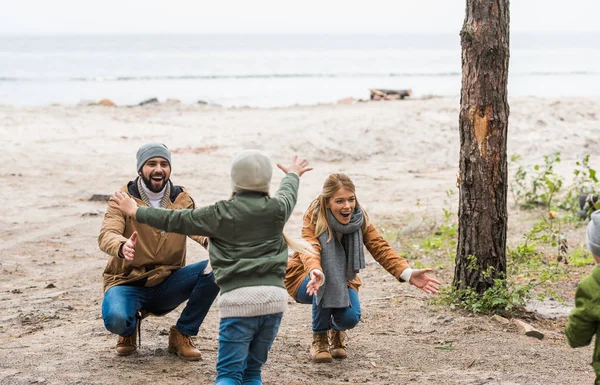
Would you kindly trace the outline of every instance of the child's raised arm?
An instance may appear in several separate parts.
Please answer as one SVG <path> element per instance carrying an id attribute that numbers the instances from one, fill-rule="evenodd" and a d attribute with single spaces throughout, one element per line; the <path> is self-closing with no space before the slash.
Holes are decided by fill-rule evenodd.
<path id="1" fill-rule="evenodd" d="M 292 160 L 292 164 L 286 167 L 278 163 L 277 166 L 279 168 L 285 173 L 287 174 L 291 172 L 297 174 L 300 178 L 305 172 L 313 170 L 313 168 L 308 166 L 308 162 L 305 158 L 299 161 L 297 156 L 294 156 Z"/>

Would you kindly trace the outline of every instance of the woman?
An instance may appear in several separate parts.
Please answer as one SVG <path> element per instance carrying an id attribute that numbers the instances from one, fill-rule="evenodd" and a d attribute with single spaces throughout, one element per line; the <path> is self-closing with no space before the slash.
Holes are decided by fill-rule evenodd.
<path id="1" fill-rule="evenodd" d="M 357 274 L 365 265 L 363 246 L 364 244 L 374 259 L 400 282 L 409 282 L 427 293 L 437 293 L 440 282 L 426 275 L 432 269 L 411 269 L 406 260 L 399 256 L 379 234 L 358 202 L 355 193 L 355 186 L 347 175 L 339 173 L 329 175 L 324 184 L 321 194 L 311 203 L 304 216 L 302 236 L 317 251 L 316 255 L 304 254 L 296 251 L 290 260 L 286 271 L 285 284 L 289 294 L 298 302 L 312 304 L 312 317 L 313 339 L 311 350 L 311 357 L 314 362 L 331 362 L 333 358 L 341 359 L 347 358 L 344 331 L 355 327 L 360 320 L 361 313 L 358 292 L 361 282 Z"/>

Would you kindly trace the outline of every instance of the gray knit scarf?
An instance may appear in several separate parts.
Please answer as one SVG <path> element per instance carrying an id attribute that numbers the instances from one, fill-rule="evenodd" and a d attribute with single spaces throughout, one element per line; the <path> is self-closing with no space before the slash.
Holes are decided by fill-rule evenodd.
<path id="1" fill-rule="evenodd" d="M 360 269 L 366 268 L 363 247 L 363 237 L 362 233 L 363 215 L 361 208 L 357 206 L 351 216 L 350 222 L 346 225 L 339 223 L 328 208 L 327 213 L 327 218 L 334 233 L 331 240 L 327 242 L 329 235 L 328 230 L 317 237 L 322 247 L 321 256 L 321 263 L 325 277 L 325 284 L 317 291 L 317 304 L 322 303 L 322 308 L 344 308 L 350 305 L 347 285 L 347 281 L 355 278 Z M 336 236 L 341 234 L 341 240 Z"/>

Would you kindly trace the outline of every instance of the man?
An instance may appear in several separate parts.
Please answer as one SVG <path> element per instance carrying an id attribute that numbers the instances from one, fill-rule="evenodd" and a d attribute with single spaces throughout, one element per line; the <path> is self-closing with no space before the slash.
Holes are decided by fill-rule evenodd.
<path id="1" fill-rule="evenodd" d="M 164 232 L 139 223 L 130 217 L 125 217 L 117 210 L 108 206 L 98 240 L 100 249 L 111 256 L 103 273 L 104 296 L 102 312 L 105 327 L 111 332 L 119 335 L 116 350 L 117 354 L 123 356 L 129 355 L 136 351 L 136 327 L 141 319 L 140 312 L 161 315 L 168 313 L 188 299 L 187 304 L 175 325 L 170 328 L 168 351 L 186 360 L 201 360 L 201 354 L 189 336 L 196 336 L 200 326 L 219 291 L 212 273 L 204 273 L 209 261 L 202 261 L 186 266 L 186 237 L 180 234 Z M 160 143 L 151 143 L 141 146 L 137 153 L 137 163 L 138 177 L 120 189 L 134 198 L 139 206 L 152 206 L 171 210 L 195 208 L 194 201 L 183 187 L 173 185 L 170 180 L 171 168 L 171 154 L 165 145 Z M 191 236 L 194 240 L 207 248 L 208 238 L 199 236 Z"/>

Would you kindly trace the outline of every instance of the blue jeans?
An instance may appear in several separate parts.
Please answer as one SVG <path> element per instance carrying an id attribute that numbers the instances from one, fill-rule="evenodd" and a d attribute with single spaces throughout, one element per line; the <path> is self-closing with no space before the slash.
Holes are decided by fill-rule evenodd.
<path id="1" fill-rule="evenodd" d="M 218 355 L 216 385 L 262 385 L 261 367 L 267 360 L 268 354 L 279 328 L 283 313 L 272 314 L 252 317 L 241 317 L 221 318 L 220 323 Z"/>
<path id="2" fill-rule="evenodd" d="M 312 304 L 312 328 L 314 333 L 322 333 L 327 331 L 332 328 L 338 331 L 342 331 L 354 328 L 360 322 L 361 316 L 360 302 L 357 291 L 349 287 L 348 292 L 350 300 L 350 306 L 345 308 L 323 308 L 322 303 L 316 304 L 316 296 L 311 296 L 306 293 L 306 288 L 310 278 L 306 277 L 299 289 L 296 296 L 296 302 L 307 304 Z"/>
<path id="3" fill-rule="evenodd" d="M 176 324 L 176 328 L 182 333 L 189 336 L 196 336 L 203 321 L 219 291 L 214 279 L 213 273 L 203 274 L 209 261 L 201 261 L 181 268 L 175 271 L 163 282 L 153 287 L 140 287 L 125 285 L 114 286 L 105 293 L 102 305 L 102 315 L 106 329 L 115 334 L 126 336 L 134 334 L 136 329 L 136 313 L 142 309 L 157 315 L 163 315 L 173 310 L 186 300 L 188 301 Z"/>

